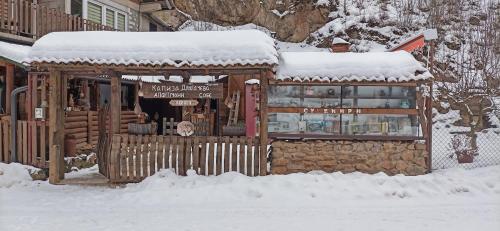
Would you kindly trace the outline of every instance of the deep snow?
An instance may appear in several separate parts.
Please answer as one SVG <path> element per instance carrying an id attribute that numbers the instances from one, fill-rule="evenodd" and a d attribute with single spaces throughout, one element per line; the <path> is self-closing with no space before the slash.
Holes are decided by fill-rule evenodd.
<path id="1" fill-rule="evenodd" d="M 131 184 L 117 188 L 50 185 L 46 182 L 31 182 L 20 164 L 0 164 L 0 230 L 73 230 L 264 230 L 478 230 L 500 230 L 500 166 L 495 166 L 470 170 L 458 169 L 441 170 L 428 175 L 411 177 L 380 174 L 370 175 L 358 173 L 347 174 L 335 173 L 330 174 L 320 173 L 281 175 L 251 178 L 235 173 L 227 173 L 217 177 L 207 177 L 194 175 L 179 177 L 167 170 L 161 172 L 138 184 Z M 94 168 L 69 175 L 84 175 L 98 170 Z"/>

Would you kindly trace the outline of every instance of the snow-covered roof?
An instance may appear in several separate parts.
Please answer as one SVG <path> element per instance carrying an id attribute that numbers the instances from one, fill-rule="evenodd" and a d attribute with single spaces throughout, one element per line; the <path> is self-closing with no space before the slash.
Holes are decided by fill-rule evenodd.
<path id="1" fill-rule="evenodd" d="M 379 52 L 357 53 L 348 52 L 344 53 L 318 52 L 287 52 L 281 53 L 280 60 L 276 77 L 278 80 L 307 81 L 341 82 L 346 81 L 374 81 L 401 82 L 430 79 L 433 76 L 410 54 L 404 51 L 396 52 Z"/>
<path id="2" fill-rule="evenodd" d="M 351 44 L 348 42 L 343 39 L 337 37 L 333 39 L 332 44 Z"/>
<path id="3" fill-rule="evenodd" d="M 6 59 L 10 61 L 12 61 L 18 64 L 22 64 L 23 59 L 27 58 L 31 48 L 30 46 L 20 45 L 4 42 L 0 41 L 0 59 Z"/>
<path id="4" fill-rule="evenodd" d="M 255 30 L 240 30 L 236 31 L 212 31 L 164 32 L 121 32 L 99 31 L 73 32 L 53 32 L 36 41 L 28 58 L 23 61 L 30 63 L 46 63 L 69 64 L 82 63 L 116 65 L 162 65 L 178 67 L 224 66 L 239 65 L 274 65 L 278 63 L 278 56 L 273 39 L 263 32 Z"/>

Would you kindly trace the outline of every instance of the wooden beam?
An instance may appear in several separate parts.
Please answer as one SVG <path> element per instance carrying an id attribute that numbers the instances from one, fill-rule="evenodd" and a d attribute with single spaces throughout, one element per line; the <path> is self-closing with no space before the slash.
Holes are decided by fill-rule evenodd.
<path id="1" fill-rule="evenodd" d="M 267 97 L 268 79 L 273 75 L 272 71 L 264 70 L 260 74 L 260 107 L 259 111 L 260 121 L 260 162 L 260 175 L 263 176 L 267 175 L 267 157 L 268 135 L 268 118 L 267 103 L 268 99 Z"/>
<path id="2" fill-rule="evenodd" d="M 49 154 L 49 162 L 50 160 L 49 169 L 49 182 L 52 184 L 58 184 L 64 177 L 64 116 L 63 102 L 62 98 L 63 82 L 61 72 L 54 69 L 50 71 L 49 84 Z"/>
<path id="3" fill-rule="evenodd" d="M 418 115 L 418 109 L 389 108 L 317 108 L 295 107 L 269 107 L 267 112 L 276 113 L 294 113 L 317 114 L 386 114 L 407 115 Z"/>
<path id="4" fill-rule="evenodd" d="M 15 66 L 12 64 L 7 64 L 6 69 L 6 109 L 5 107 L 6 114 L 10 114 L 11 112 L 11 93 L 14 89 L 14 76 Z"/>
<path id="5" fill-rule="evenodd" d="M 112 73 L 111 78 L 111 102 L 110 107 L 111 129 L 111 133 L 114 134 L 120 134 L 121 109 L 121 76 L 120 76 L 116 73 Z"/>

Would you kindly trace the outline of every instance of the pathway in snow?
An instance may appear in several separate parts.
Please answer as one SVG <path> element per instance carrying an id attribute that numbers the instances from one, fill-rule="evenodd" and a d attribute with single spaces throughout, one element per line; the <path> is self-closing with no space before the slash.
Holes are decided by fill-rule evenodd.
<path id="1" fill-rule="evenodd" d="M 204 177 L 193 175 L 186 177 L 178 177 L 165 170 L 139 184 L 130 184 L 125 187 L 114 189 L 102 187 L 55 186 L 42 182 L 31 182 L 23 173 L 23 166 L 0 164 L 0 169 L 3 173 L 0 177 L 0 230 L 120 230 L 311 230 L 500 230 L 500 166 L 496 166 L 472 170 L 454 169 L 440 171 L 424 176 L 412 177 L 398 176 L 390 177 L 383 174 L 369 175 L 356 173 L 352 174 L 323 174 L 319 173 L 249 178 L 235 173 L 230 173 L 217 177 Z"/>

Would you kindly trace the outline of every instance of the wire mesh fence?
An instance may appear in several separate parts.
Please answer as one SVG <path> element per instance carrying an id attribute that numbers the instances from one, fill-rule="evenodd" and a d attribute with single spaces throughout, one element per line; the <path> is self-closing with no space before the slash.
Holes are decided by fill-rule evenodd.
<path id="1" fill-rule="evenodd" d="M 470 128 L 466 127 L 455 126 L 449 121 L 456 119 L 458 115 L 451 113 L 444 115 L 438 115 L 434 118 L 432 146 L 432 169 L 443 169 L 447 168 L 460 167 L 468 169 L 496 165 L 500 165 L 500 128 L 489 128 L 479 132 L 471 133 Z M 457 141 L 459 137 L 464 137 L 469 140 L 461 139 L 466 144 L 459 145 Z M 471 152 L 467 152 L 467 149 L 472 150 Z M 472 154 L 470 155 L 463 155 L 465 154 Z"/>

